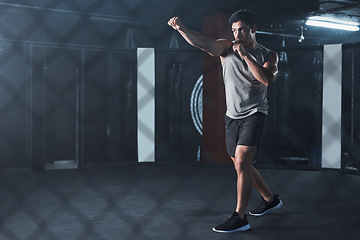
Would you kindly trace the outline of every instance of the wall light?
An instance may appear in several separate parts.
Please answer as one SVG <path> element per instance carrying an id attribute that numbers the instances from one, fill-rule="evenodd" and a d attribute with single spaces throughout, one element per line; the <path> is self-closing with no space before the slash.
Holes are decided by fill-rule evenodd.
<path id="1" fill-rule="evenodd" d="M 360 29 L 359 27 L 360 23 L 355 21 L 347 20 L 346 20 L 342 18 L 330 16 L 312 16 L 308 17 L 305 23 L 306 25 L 313 26 L 323 27 L 328 28 L 344 30 L 351 31 L 359 31 Z"/>

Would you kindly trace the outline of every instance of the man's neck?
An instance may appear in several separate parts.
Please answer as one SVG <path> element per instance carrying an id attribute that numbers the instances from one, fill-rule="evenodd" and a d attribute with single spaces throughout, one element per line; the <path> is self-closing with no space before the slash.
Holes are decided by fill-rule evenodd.
<path id="1" fill-rule="evenodd" d="M 256 47 L 258 44 L 255 38 L 254 40 L 250 42 L 250 43 L 243 47 L 251 49 Z"/>

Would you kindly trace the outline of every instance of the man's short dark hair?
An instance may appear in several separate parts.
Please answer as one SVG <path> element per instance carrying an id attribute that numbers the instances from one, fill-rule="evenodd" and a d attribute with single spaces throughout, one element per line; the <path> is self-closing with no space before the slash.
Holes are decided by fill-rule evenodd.
<path id="1" fill-rule="evenodd" d="M 230 26 L 231 25 L 235 22 L 241 21 L 248 25 L 250 27 L 254 27 L 252 26 L 256 25 L 256 17 L 254 13 L 249 10 L 239 10 L 234 13 L 233 13 L 229 19 Z"/>

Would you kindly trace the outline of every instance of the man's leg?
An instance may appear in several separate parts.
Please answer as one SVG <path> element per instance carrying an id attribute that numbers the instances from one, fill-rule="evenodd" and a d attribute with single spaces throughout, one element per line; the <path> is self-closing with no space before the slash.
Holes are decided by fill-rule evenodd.
<path id="1" fill-rule="evenodd" d="M 252 181 L 251 164 L 256 152 L 256 147 L 250 147 L 246 146 L 238 145 L 235 151 L 235 157 L 232 157 L 237 174 L 237 205 L 236 210 L 228 220 L 221 224 L 213 228 L 213 231 L 218 232 L 226 232 L 245 231 L 250 229 L 250 225 L 249 225 L 245 214 L 246 208 L 250 195 L 253 185 Z"/>
<path id="2" fill-rule="evenodd" d="M 281 207 L 282 206 L 282 202 L 279 198 L 279 196 L 275 194 L 275 195 L 271 192 L 266 184 L 260 174 L 254 166 L 251 166 L 251 171 L 253 179 L 253 185 L 256 190 L 262 195 L 263 199 L 261 203 L 256 207 L 252 210 L 249 211 L 249 214 L 255 216 L 261 216 L 268 212 L 268 211 L 277 209 Z"/>
<path id="3" fill-rule="evenodd" d="M 237 201 L 236 212 L 238 212 L 240 218 L 244 219 L 246 209 L 249 199 L 253 185 L 252 166 L 251 164 L 255 155 L 257 148 L 256 146 L 249 146 L 237 145 L 235 152 L 235 159 L 233 156 L 232 158 L 237 174 Z"/>
<path id="4" fill-rule="evenodd" d="M 237 174 L 237 202 L 236 211 L 240 218 L 244 219 L 246 210 L 250 196 L 252 188 L 253 187 L 263 196 L 264 202 L 260 204 L 260 206 L 249 212 L 252 215 L 257 216 L 261 216 L 270 210 L 280 208 L 282 205 L 282 201 L 278 197 L 278 195 L 274 195 L 269 189 L 257 169 L 251 165 L 251 164 L 256 153 L 257 147 L 255 146 L 249 146 L 237 145 L 235 153 L 235 158 L 232 157 Z"/>
<path id="5" fill-rule="evenodd" d="M 251 171 L 252 175 L 253 183 L 254 188 L 258 191 L 267 202 L 269 202 L 273 201 L 274 195 L 270 190 L 266 184 L 262 177 L 256 168 L 252 165 L 251 166 Z"/>

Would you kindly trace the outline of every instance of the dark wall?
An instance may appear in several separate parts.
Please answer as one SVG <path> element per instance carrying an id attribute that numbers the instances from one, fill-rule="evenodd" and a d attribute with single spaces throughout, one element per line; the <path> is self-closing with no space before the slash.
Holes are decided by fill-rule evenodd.
<path id="1" fill-rule="evenodd" d="M 310 47 L 312 48 L 286 49 L 277 49 L 280 57 L 279 68 L 279 76 L 275 84 L 269 87 L 268 97 L 270 106 L 268 127 L 265 136 L 263 150 L 270 158 L 270 162 L 279 164 L 282 157 L 292 157 L 309 158 L 314 166 L 319 166 L 320 162 L 321 134 L 322 102 L 322 57 L 323 53 L 321 47 Z"/>
<path id="2" fill-rule="evenodd" d="M 81 165 L 104 163 L 137 162 L 136 116 L 136 47 L 155 47 L 156 54 L 156 160 L 160 162 L 184 162 L 229 160 L 224 151 L 215 149 L 219 145 L 224 146 L 223 129 L 224 98 L 221 88 L 222 81 L 219 61 L 190 46 L 166 24 L 171 16 L 180 16 L 188 27 L 196 31 L 209 33 L 213 37 L 231 37 L 231 31 L 226 22 L 229 15 L 239 8 L 253 9 L 257 14 L 260 27 L 266 27 L 270 19 L 281 20 L 302 15 L 307 11 L 317 8 L 316 1 L 290 1 L 260 1 L 214 1 L 166 0 L 144 1 L 139 0 L 87 1 L 83 0 L 65 1 L 46 0 L 30 1 L 0 1 L 0 96 L 1 100 L 0 149 L 2 156 L 0 167 L 32 167 L 40 170 L 47 161 L 78 159 Z M 316 45 L 321 42 L 309 41 L 310 46 L 306 47 L 297 42 L 297 38 L 258 34 L 259 42 L 277 51 L 281 57 L 279 65 L 280 75 L 276 84 L 269 88 L 270 114 L 262 152 L 257 161 L 267 164 L 280 164 L 280 158 L 286 156 L 309 157 L 314 167 L 319 165 L 321 110 L 322 49 Z M 357 85 L 355 80 L 359 68 L 356 64 L 357 48 L 349 45 L 344 54 L 346 60 L 354 63 L 351 67 L 344 63 L 344 108 L 346 112 L 344 120 L 344 152 L 352 159 L 356 159 L 358 132 L 356 119 Z M 195 86 L 202 75 L 213 80 L 204 82 L 204 99 L 204 111 L 214 111 L 218 120 L 215 130 L 208 116 L 204 121 L 204 135 L 219 137 L 213 142 L 204 142 L 193 120 L 190 107 Z M 219 13 L 222 17 L 214 22 L 210 20 Z M 221 31 L 207 31 L 221 27 Z M 211 100 L 212 96 L 216 96 L 216 101 Z M 219 156 L 210 160 L 210 156 Z"/>
<path id="3" fill-rule="evenodd" d="M 342 167 L 345 169 L 360 171 L 360 83 L 358 80 L 360 77 L 360 44 L 343 45 L 343 83 L 342 96 L 343 100 L 342 105 L 342 114 L 343 112 L 342 121 Z"/>
<path id="4" fill-rule="evenodd" d="M 155 88 L 156 98 L 156 161 L 165 163 L 178 162 L 193 162 L 200 161 L 200 153 L 202 145 L 202 138 L 195 126 L 192 113 L 194 107 L 190 101 L 197 101 L 202 99 L 202 95 L 194 99 L 195 86 L 202 74 L 202 52 L 198 50 L 185 52 L 173 50 L 160 51 L 156 51 L 156 90 Z"/>
<path id="5" fill-rule="evenodd" d="M 174 50 L 169 51 L 173 31 L 166 24 L 169 17 L 173 16 L 175 12 L 169 11 L 163 17 L 151 11 L 163 7 L 184 11 L 185 6 L 179 3 L 163 1 L 34 1 L 30 2 L 16 1 L 8 1 L 0 5 L 1 25 L 2 29 L 0 37 L 1 49 L 0 59 L 2 110 L 0 149 L 2 156 L 0 167 L 30 167 L 34 169 L 43 169 L 45 164 L 60 160 L 78 160 L 81 167 L 93 164 L 137 163 L 137 118 L 136 97 L 137 85 L 136 47 L 156 47 L 156 77 L 157 81 L 156 118 L 156 160 L 166 162 L 191 162 L 200 160 L 201 136 L 193 124 L 190 107 L 191 96 L 195 83 L 202 74 L 201 59 L 203 53 L 173 39 Z M 201 12 L 201 5 L 190 2 L 193 10 L 183 15 L 190 18 L 194 15 L 198 15 L 197 9 Z M 187 46 L 187 52 L 179 51 L 183 46 Z"/>
<path id="6" fill-rule="evenodd" d="M 28 49 L 24 47 L 4 43 L 1 45 L 0 60 L 0 129 L 0 148 L 1 154 L 0 167 L 6 167 L 10 166 L 15 167 L 27 166 L 29 158 L 28 135 L 29 130 L 28 125 L 29 121 L 27 100 L 28 102 L 28 85 L 27 81 L 29 68 L 27 57 L 28 53 Z"/>

